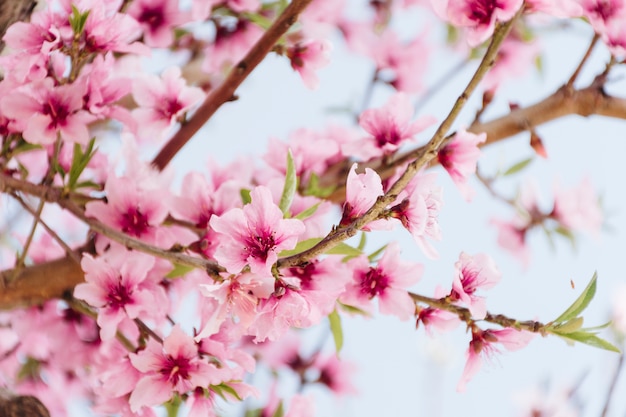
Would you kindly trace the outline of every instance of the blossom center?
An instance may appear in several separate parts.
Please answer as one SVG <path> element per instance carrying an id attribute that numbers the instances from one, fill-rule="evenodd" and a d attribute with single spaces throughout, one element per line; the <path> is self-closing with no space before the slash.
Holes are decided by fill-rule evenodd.
<path id="1" fill-rule="evenodd" d="M 69 115 L 69 112 L 66 106 L 61 103 L 57 100 L 53 98 L 49 98 L 47 102 L 43 104 L 42 113 L 50 117 L 51 121 L 51 127 L 55 127 L 65 121 Z"/>
<path id="2" fill-rule="evenodd" d="M 492 18 L 492 16 L 496 7 L 502 7 L 497 1 L 491 0 L 476 0 L 469 5 L 469 16 L 468 16 L 471 20 L 479 22 L 481 24 L 489 24 Z"/>
<path id="3" fill-rule="evenodd" d="M 148 219 L 146 215 L 142 213 L 140 209 L 136 208 L 130 208 L 127 212 L 122 215 L 121 224 L 122 231 L 137 237 L 141 236 L 149 227 Z"/>
<path id="4" fill-rule="evenodd" d="M 175 385 L 180 381 L 189 379 L 190 375 L 191 367 L 188 359 L 183 357 L 173 357 L 168 355 L 164 364 L 164 365 L 160 371 L 162 375 L 167 376 L 169 382 Z"/>
<path id="5" fill-rule="evenodd" d="M 153 30 L 158 28 L 163 25 L 164 21 L 163 10 L 154 8 L 150 8 L 148 9 L 144 9 L 141 14 L 137 20 L 140 22 L 145 23 Z"/>
<path id="6" fill-rule="evenodd" d="M 392 129 L 384 131 L 378 133 L 375 138 L 378 146 L 382 148 L 387 144 L 391 144 L 395 145 L 399 143 L 402 138 L 398 131 L 395 129 Z"/>
<path id="7" fill-rule="evenodd" d="M 117 283 L 117 284 L 110 287 L 108 293 L 107 297 L 107 301 L 110 307 L 114 308 L 122 308 L 128 304 L 132 303 L 132 291 L 126 286 L 121 283 Z"/>
<path id="8" fill-rule="evenodd" d="M 362 276 L 361 281 L 361 292 L 369 297 L 370 299 L 384 292 L 389 286 L 389 278 L 384 274 L 377 268 L 370 267 L 369 271 Z"/>
<path id="9" fill-rule="evenodd" d="M 267 233 L 261 236 L 257 235 L 249 237 L 246 242 L 246 249 L 249 254 L 256 259 L 260 259 L 266 262 L 268 254 L 276 245 L 273 233 Z"/>

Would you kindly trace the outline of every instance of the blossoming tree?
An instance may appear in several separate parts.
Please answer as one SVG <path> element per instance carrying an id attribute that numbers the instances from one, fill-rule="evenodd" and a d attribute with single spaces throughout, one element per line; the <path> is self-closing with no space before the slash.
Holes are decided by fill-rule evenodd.
<path id="1" fill-rule="evenodd" d="M 3 55 L 0 59 L 0 179 L 2 227 L 0 298 L 0 415 L 67 415 L 72 404 L 85 402 L 94 415 L 153 416 L 165 411 L 169 415 L 315 416 L 315 398 L 307 388 L 322 385 L 331 395 L 355 394 L 350 378 L 353 365 L 338 357 L 343 345 L 342 317 L 389 315 L 415 324 L 424 337 L 454 331 L 465 334 L 466 363 L 457 387 L 462 392 L 486 360 L 502 350 L 522 350 L 537 334 L 620 352 L 598 332 L 605 326 L 589 327 L 581 317 L 596 293 L 596 274 L 575 300 L 560 301 L 562 314 L 542 321 L 523 319 L 490 311 L 486 296 L 504 277 L 493 257 L 468 243 L 433 292 L 419 286 L 446 243 L 442 174 L 447 172 L 463 199 L 471 201 L 476 192 L 472 177 L 514 213 L 510 220 L 493 219 L 500 246 L 527 266 L 531 258 L 528 235 L 537 228 L 572 240 L 579 231 L 597 235 L 604 219 L 594 187 L 588 179 L 571 188 L 556 185 L 549 209 L 539 203 L 535 187 L 525 184 L 516 195 L 502 193 L 495 183 L 526 168 L 531 157 L 489 176 L 477 169 L 482 147 L 525 133 L 534 156 L 549 157 L 537 127 L 570 114 L 626 119 L 626 98 L 608 94 L 606 84 L 624 63 L 626 52 L 626 1 L 620 0 L 375 0 L 349 3 L 337 0 L 109 0 L 53 0 L 48 4 L 7 0 L 0 7 Z M 238 88 L 267 56 L 276 55 L 311 89 L 320 87 L 319 69 L 333 66 L 331 50 L 361 55 L 374 70 L 361 104 L 348 108 L 340 124 L 295 129 L 287 142 L 271 138 L 263 158 L 209 163 L 202 169 L 172 170 L 174 156 L 184 161 L 187 142 L 207 140 L 200 129 L 223 107 L 236 106 Z M 559 89 L 530 106 L 511 105 L 501 117 L 485 117 L 498 102 L 502 85 L 531 70 L 541 55 L 540 38 L 564 25 L 576 25 L 590 35 L 577 67 L 560 69 L 571 75 Z M 461 64 L 429 86 L 424 77 L 435 47 L 425 34 L 446 26 L 449 37 L 435 45 L 463 57 Z M 422 114 L 423 104 L 462 69 L 473 69 L 443 114 Z M 609 51 L 604 67 L 588 85 L 580 86 L 579 77 L 597 47 Z M 401 34 L 397 21 L 406 12 L 420 16 L 424 27 L 407 37 Z M 313 341 L 302 329 L 327 328 L 335 346 Z M 420 255 L 407 260 L 396 237 L 405 234 Z M 475 117 L 456 121 L 470 99 Z M 537 403 L 531 415 L 552 415 L 549 406 Z M 386 96 L 379 106 L 372 103 L 374 89 Z M 285 373 L 297 378 L 285 392 Z M 262 108 L 254 115 L 240 115 L 240 121 L 264 114 Z"/>

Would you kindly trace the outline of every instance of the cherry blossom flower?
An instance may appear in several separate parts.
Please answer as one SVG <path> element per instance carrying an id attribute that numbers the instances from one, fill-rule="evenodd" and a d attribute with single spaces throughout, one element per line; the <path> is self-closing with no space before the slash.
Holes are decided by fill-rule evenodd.
<path id="1" fill-rule="evenodd" d="M 355 364 L 349 361 L 341 360 L 335 354 L 326 356 L 320 355 L 315 359 L 313 367 L 318 370 L 320 374 L 316 381 L 326 386 L 336 395 L 352 395 L 357 393 L 357 390 L 354 386 L 351 380 L 356 372 L 357 368 Z"/>
<path id="2" fill-rule="evenodd" d="M 512 221 L 506 221 L 498 219 L 492 219 L 489 223 L 497 227 L 498 231 L 497 243 L 504 249 L 508 251 L 513 255 L 520 260 L 524 268 L 528 267 L 530 260 L 530 249 L 526 243 L 526 236 L 528 229 L 526 221 L 517 216 Z"/>
<path id="3" fill-rule="evenodd" d="M 345 225 L 349 224 L 354 220 L 369 210 L 374 204 L 379 196 L 383 195 L 382 181 L 377 173 L 371 169 L 366 168 L 364 174 L 357 174 L 356 171 L 357 164 L 355 162 L 352 166 L 348 174 L 346 185 L 346 201 L 343 208 L 343 215 L 340 224 Z M 375 228 L 380 225 L 380 221 L 375 221 L 368 224 L 364 230 L 369 230 L 373 227 Z"/>
<path id="4" fill-rule="evenodd" d="M 44 145 L 54 143 L 59 134 L 64 141 L 86 144 L 89 140 L 89 133 L 87 124 L 95 120 L 94 116 L 83 110 L 83 98 L 86 92 L 86 85 L 80 82 L 66 85 L 55 86 L 52 79 L 47 78 L 38 82 L 33 83 L 17 91 L 2 98 L 0 102 L 0 108 L 5 116 L 15 120 L 23 134 L 24 139 L 31 143 Z"/>
<path id="5" fill-rule="evenodd" d="M 162 74 L 161 78 L 151 75 L 146 75 L 133 81 L 133 97 L 140 107 L 131 112 L 139 125 L 138 134 L 141 139 L 155 141 L 164 137 L 183 114 L 204 98 L 204 93 L 200 88 L 186 86 L 186 82 L 181 76 L 181 70 L 177 67 L 171 67 Z"/>
<path id="6" fill-rule="evenodd" d="M 478 45 L 490 37 L 494 30 L 496 21 L 504 22 L 510 20 L 523 4 L 523 0 L 504 0 L 500 1 L 492 0 L 431 0 L 432 5 L 439 16 L 448 21 L 454 26 L 466 28 L 467 34 L 466 38 L 469 45 L 473 47 Z"/>
<path id="7" fill-rule="evenodd" d="M 497 268 L 492 258 L 485 254 L 479 254 L 472 256 L 462 252 L 458 260 L 455 264 L 455 271 L 450 298 L 454 301 L 460 301 L 466 304 L 475 319 L 483 319 L 486 314 L 486 308 L 485 299 L 476 295 L 476 291 L 480 289 L 489 289 L 496 285 L 501 279 L 501 273 Z"/>
<path id="8" fill-rule="evenodd" d="M 286 413 L 285 412 L 285 417 L 315 417 L 315 400 L 312 395 L 308 395 L 296 394 L 291 400 L 289 407 Z"/>
<path id="9" fill-rule="evenodd" d="M 251 191 L 252 202 L 241 209 L 236 207 L 228 211 L 221 216 L 213 216 L 210 221 L 210 225 L 216 232 L 224 237 L 224 242 L 216 251 L 215 256 L 219 263 L 232 272 L 240 272 L 244 266 L 249 265 L 252 272 L 270 274 L 271 267 L 276 261 L 281 250 L 293 249 L 298 241 L 298 236 L 304 232 L 305 228 L 304 224 L 299 219 L 283 219 L 283 214 L 279 208 L 272 200 L 271 193 L 267 187 L 259 186 Z"/>
<path id="10" fill-rule="evenodd" d="M 626 11 L 626 3 L 622 0 L 581 0 L 581 5 L 583 9 L 584 16 L 588 18 L 591 24 L 596 31 L 600 33 L 604 33 L 607 26 L 616 20 L 623 21 Z"/>
<path id="11" fill-rule="evenodd" d="M 554 193 L 555 197 L 554 206 L 551 216 L 561 223 L 566 228 L 578 231 L 585 231 L 594 235 L 598 235 L 603 223 L 603 217 L 601 208 L 599 204 L 598 197 L 590 180 L 586 177 L 579 185 L 569 189 L 562 189 L 557 183 Z"/>
<path id="12" fill-rule="evenodd" d="M 577 0 L 526 0 L 525 12 L 530 13 L 542 12 L 554 17 L 562 18 L 580 17 L 583 13 L 583 9 Z"/>
<path id="13" fill-rule="evenodd" d="M 495 354 L 500 352 L 495 345 L 496 343 L 500 344 L 506 349 L 510 351 L 518 350 L 526 346 L 535 335 L 534 333 L 508 328 L 500 330 L 484 330 L 476 329 L 472 331 L 472 340 L 466 353 L 466 357 L 467 361 L 460 381 L 457 386 L 457 391 L 464 392 L 467 382 L 482 368 L 483 357 L 489 358 Z"/>
<path id="14" fill-rule="evenodd" d="M 403 144 L 414 140 L 414 135 L 423 130 L 435 121 L 430 117 L 423 117 L 414 122 L 410 121 L 413 109 L 408 96 L 402 93 L 398 93 L 391 97 L 385 105 L 378 109 L 367 109 L 360 115 L 359 125 L 371 135 L 364 143 L 354 144 L 355 155 L 367 159 L 395 152 Z"/>
<path id="15" fill-rule="evenodd" d="M 425 174 L 420 172 L 407 186 L 404 191 L 400 194 L 398 199 L 400 203 L 390 208 L 390 216 L 399 220 L 402 224 L 411 234 L 417 244 L 427 257 L 431 259 L 437 259 L 439 254 L 426 238 L 438 240 L 442 240 L 442 235 L 438 220 L 439 213 L 443 204 L 442 199 L 442 188 L 436 184 L 436 173 L 431 173 Z"/>
<path id="16" fill-rule="evenodd" d="M 101 336 L 103 340 L 108 340 L 114 337 L 118 325 L 127 318 L 132 319 L 138 318 L 142 312 L 153 312 L 155 305 L 167 306 L 166 297 L 163 290 L 146 281 L 147 275 L 154 264 L 154 259 L 146 255 L 134 254 L 125 251 L 114 257 L 93 259 L 89 254 L 84 255 L 81 265 L 85 273 L 86 283 L 77 285 L 74 292 L 75 297 L 84 300 L 91 305 L 99 309 L 97 321 L 101 329 Z"/>
<path id="17" fill-rule="evenodd" d="M 143 406 L 160 405 L 169 399 L 173 392 L 183 394 L 198 387 L 206 387 L 211 384 L 218 384 L 222 382 L 222 373 L 215 365 L 210 364 L 199 356 L 197 347 L 192 337 L 186 334 L 176 325 L 172 330 L 170 335 L 164 340 L 162 345 L 150 338 L 145 349 L 129 355 L 132 365 L 143 374 L 132 393 L 129 401 L 132 411 L 136 412 Z"/>
<path id="18" fill-rule="evenodd" d="M 438 152 L 438 159 L 441 164 L 446 170 L 461 193 L 468 202 L 472 199 L 474 192 L 467 183 L 469 175 L 475 173 L 477 161 L 480 156 L 480 150 L 477 145 L 486 141 L 486 134 L 484 133 L 477 135 L 462 129 L 457 132 L 446 146 Z"/>
<path id="19" fill-rule="evenodd" d="M 313 90 L 319 88 L 319 80 L 316 71 L 325 66 L 330 62 L 329 56 L 332 45 L 328 41 L 311 39 L 299 42 L 287 49 L 286 55 L 290 60 L 292 68 L 299 73 L 304 83 L 308 88 Z"/>
<path id="20" fill-rule="evenodd" d="M 422 275 L 423 265 L 401 261 L 399 255 L 400 249 L 397 242 L 391 242 L 376 267 L 369 266 L 369 261 L 364 255 L 349 261 L 349 265 L 353 272 L 353 277 L 346 287 L 346 291 L 340 298 L 342 303 L 352 305 L 361 308 L 369 309 L 371 300 L 376 297 L 378 299 L 379 309 L 382 314 L 394 314 L 402 320 L 407 320 L 415 314 L 415 304 L 407 292 L 406 288 L 418 282 Z"/>
<path id="21" fill-rule="evenodd" d="M 149 46 L 163 48 L 167 47 L 173 42 L 173 28 L 183 24 L 190 20 L 188 13 L 180 12 L 178 4 L 178 0 L 136 0 L 131 3 L 128 9 L 127 13 L 136 19 L 143 28 L 144 38 L 144 42 Z"/>
<path id="22" fill-rule="evenodd" d="M 219 21 L 214 42 L 207 47 L 205 51 L 205 59 L 202 65 L 202 70 L 211 74 L 218 74 L 227 70 L 235 63 L 242 59 L 254 43 L 262 36 L 263 32 L 258 26 L 244 19 L 239 19 L 234 22 L 228 18 L 223 21 Z"/>

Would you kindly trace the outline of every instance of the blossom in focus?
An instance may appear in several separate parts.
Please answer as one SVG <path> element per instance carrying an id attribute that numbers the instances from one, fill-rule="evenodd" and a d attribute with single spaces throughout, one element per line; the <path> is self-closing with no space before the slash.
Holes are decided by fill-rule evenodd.
<path id="1" fill-rule="evenodd" d="M 241 271 L 244 266 L 249 265 L 252 272 L 270 274 L 271 267 L 276 261 L 281 250 L 294 249 L 299 237 L 305 230 L 303 222 L 297 219 L 283 219 L 283 214 L 279 207 L 273 202 L 270 190 L 262 185 L 252 190 L 250 194 L 253 201 L 242 208 L 234 208 L 219 216 L 212 216 L 209 223 L 212 229 L 224 237 L 223 243 L 217 249 L 215 253 L 216 260 L 230 271 L 236 273 Z"/>
<path id="2" fill-rule="evenodd" d="M 346 202 L 344 203 L 343 214 L 340 224 L 345 226 L 366 212 L 373 206 L 379 196 L 383 195 L 383 190 L 381 178 L 373 169 L 366 168 L 364 174 L 356 174 L 357 163 L 354 163 L 349 172 L 346 185 Z M 373 225 L 376 221 L 371 223 Z"/>
<path id="3" fill-rule="evenodd" d="M 497 268 L 492 258 L 485 254 L 479 254 L 472 256 L 462 252 L 458 260 L 455 264 L 455 271 L 450 298 L 454 301 L 461 301 L 467 305 L 474 319 L 483 319 L 486 314 L 486 308 L 485 299 L 475 294 L 479 289 L 489 289 L 496 285 L 501 279 L 501 273 Z"/>
<path id="4" fill-rule="evenodd" d="M 355 306 L 360 308 L 369 309 L 371 300 L 377 297 L 380 311 L 383 314 L 395 315 L 402 320 L 409 320 L 415 314 L 415 304 L 406 289 L 420 280 L 423 270 L 423 265 L 400 260 L 400 248 L 398 242 L 392 242 L 387 247 L 384 254 L 376 266 L 370 266 L 369 261 L 364 255 L 348 261 L 353 273 L 353 277 L 346 287 L 346 291 L 340 298 L 342 303 Z"/>
<path id="5" fill-rule="evenodd" d="M 473 196 L 474 192 L 467 183 L 468 177 L 476 172 L 476 165 L 481 153 L 478 144 L 486 142 L 486 134 L 482 133 L 478 135 L 468 132 L 463 129 L 457 132 L 446 146 L 438 152 L 438 160 L 442 166 L 446 169 L 453 181 L 464 197 L 469 202 Z"/>

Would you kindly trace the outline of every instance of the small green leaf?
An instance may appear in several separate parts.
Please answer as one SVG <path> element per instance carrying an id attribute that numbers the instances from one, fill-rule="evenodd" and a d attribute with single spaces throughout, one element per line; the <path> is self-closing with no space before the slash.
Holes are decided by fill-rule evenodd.
<path id="1" fill-rule="evenodd" d="M 95 141 L 95 137 L 90 140 L 87 146 L 84 154 L 79 144 L 74 144 L 74 150 L 73 155 L 72 164 L 70 168 L 68 182 L 68 188 L 75 191 L 77 182 L 79 177 L 87 166 L 90 161 L 95 153 L 94 147 Z"/>
<path id="2" fill-rule="evenodd" d="M 574 249 L 576 248 L 576 238 L 575 236 L 570 229 L 564 227 L 560 225 L 554 229 L 554 233 L 555 232 L 569 240 L 571 244 Z"/>
<path id="3" fill-rule="evenodd" d="M 284 250 L 279 253 L 279 257 L 286 257 L 295 255 L 300 253 L 311 248 L 321 241 L 321 238 L 312 238 L 302 241 L 298 242 L 295 248 L 291 250 Z"/>
<path id="4" fill-rule="evenodd" d="M 507 169 L 502 175 L 503 176 L 507 176 L 512 175 L 521 171 L 527 167 L 533 160 L 533 158 L 527 158 L 516 163 Z"/>
<path id="5" fill-rule="evenodd" d="M 366 317 L 370 317 L 370 313 L 364 310 L 357 307 L 337 302 L 337 303 L 341 310 L 351 314 L 355 314 L 360 315 Z"/>
<path id="6" fill-rule="evenodd" d="M 330 249 L 325 252 L 326 254 L 339 255 L 343 255 L 353 257 L 361 255 L 363 253 L 357 248 L 355 248 L 343 242 L 342 242 Z"/>
<path id="7" fill-rule="evenodd" d="M 210 385 L 211 390 L 212 390 L 219 394 L 223 399 L 228 400 L 224 395 L 225 393 L 228 394 L 239 401 L 243 401 L 243 400 L 234 388 L 229 385 L 225 383 L 221 383 L 218 385 Z"/>
<path id="8" fill-rule="evenodd" d="M 366 245 L 366 243 L 367 237 L 365 232 L 362 232 L 361 235 L 359 243 L 357 247 L 362 253 L 364 249 Z"/>
<path id="9" fill-rule="evenodd" d="M 593 333 L 589 333 L 582 331 L 564 334 L 554 333 L 567 340 L 575 341 L 606 350 L 611 351 L 618 353 L 622 353 L 619 349 L 609 342 L 605 340 L 600 338 Z"/>
<path id="10" fill-rule="evenodd" d="M 564 323 L 549 327 L 547 330 L 554 333 L 562 334 L 566 334 L 575 332 L 579 331 L 582 327 L 584 320 L 582 317 L 576 317 Z"/>
<path id="11" fill-rule="evenodd" d="M 583 292 L 566 311 L 561 314 L 554 322 L 557 323 L 562 323 L 570 320 L 577 317 L 589 304 L 593 298 L 596 292 L 597 272 L 595 272 L 591 280 Z"/>
<path id="12" fill-rule="evenodd" d="M 82 34 L 83 30 L 90 12 L 90 10 L 85 11 L 87 12 L 82 13 L 72 4 L 72 13 L 69 18 L 69 22 L 74 34 L 78 35 Z"/>
<path id="13" fill-rule="evenodd" d="M 315 173 L 311 173 L 309 180 L 306 190 L 304 191 L 303 195 L 309 195 L 314 196 L 319 198 L 323 198 L 327 197 L 335 190 L 336 186 L 320 187 L 319 182 L 319 177 Z"/>
<path id="14" fill-rule="evenodd" d="M 343 339 L 343 332 L 341 322 L 341 318 L 336 309 L 328 315 L 330 324 L 330 328 L 333 336 L 337 355 L 343 347 L 344 340 Z"/>
<path id="15" fill-rule="evenodd" d="M 244 417 L 261 417 L 262 415 L 263 409 L 261 408 L 258 408 L 254 409 L 249 409 L 245 411 Z"/>
<path id="16" fill-rule="evenodd" d="M 284 405 L 282 400 L 281 400 L 277 408 L 272 417 L 283 417 L 284 415 Z"/>
<path id="17" fill-rule="evenodd" d="M 385 244 L 385 245 L 378 249 L 368 256 L 368 260 L 371 262 L 372 262 L 387 248 L 387 244 Z"/>
<path id="18" fill-rule="evenodd" d="M 316 212 L 319 207 L 321 203 L 320 201 L 312 206 L 305 210 L 297 214 L 294 218 L 301 220 L 303 220 L 311 216 Z"/>
<path id="19" fill-rule="evenodd" d="M 194 269 L 194 268 L 190 266 L 184 265 L 175 264 L 173 269 L 167 274 L 166 273 L 165 278 L 170 279 L 178 278 L 183 276 Z"/>
<path id="20" fill-rule="evenodd" d="M 287 164 L 285 182 L 279 204 L 279 207 L 285 216 L 287 216 L 294 197 L 296 192 L 297 186 L 297 178 L 295 166 L 291 150 L 288 150 L 287 157 Z"/>
<path id="21" fill-rule="evenodd" d="M 251 190 L 247 189 L 242 189 L 240 190 L 240 194 L 242 201 L 242 203 L 245 205 L 250 204 L 252 200 L 251 197 Z"/>

